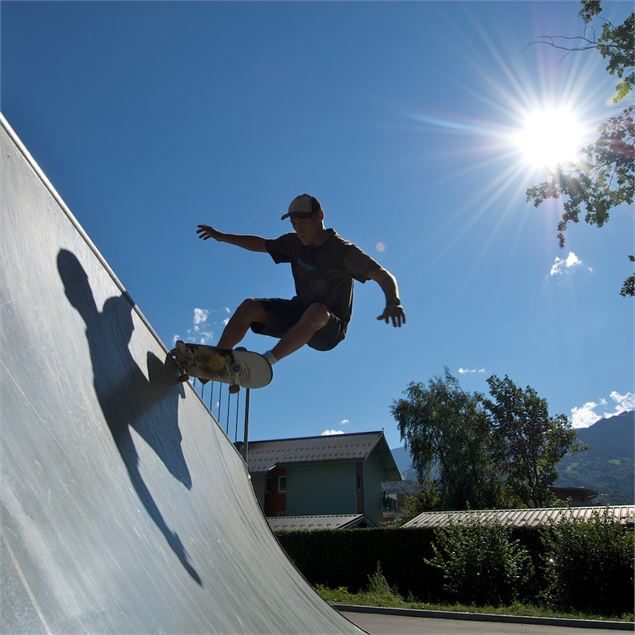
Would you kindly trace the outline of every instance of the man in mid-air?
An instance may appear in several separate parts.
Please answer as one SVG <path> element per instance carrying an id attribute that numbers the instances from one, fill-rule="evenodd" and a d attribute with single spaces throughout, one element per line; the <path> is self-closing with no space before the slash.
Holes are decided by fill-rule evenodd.
<path id="1" fill-rule="evenodd" d="M 311 195 L 303 194 L 293 199 L 281 220 L 289 218 L 294 231 L 273 239 L 266 239 L 259 236 L 222 233 L 208 225 L 199 225 L 197 231 L 200 239 L 212 239 L 238 246 L 251 251 L 268 252 L 275 263 L 290 263 L 295 284 L 296 295 L 291 299 L 248 299 L 242 302 L 228 322 L 218 343 L 217 348 L 233 349 L 244 337 L 250 328 L 253 332 L 279 338 L 279 342 L 263 355 L 273 364 L 307 344 L 312 348 L 322 351 L 330 350 L 344 339 L 352 313 L 353 291 L 353 279 L 363 283 L 369 280 L 375 281 L 385 294 L 385 307 L 378 319 L 399 327 L 406 323 L 406 318 L 401 302 L 395 277 L 355 245 L 343 239 L 333 230 L 324 226 L 324 212 L 319 201 Z"/>

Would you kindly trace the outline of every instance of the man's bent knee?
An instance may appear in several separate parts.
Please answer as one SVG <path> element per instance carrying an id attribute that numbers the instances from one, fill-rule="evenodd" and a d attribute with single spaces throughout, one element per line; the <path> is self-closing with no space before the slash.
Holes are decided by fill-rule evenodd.
<path id="1" fill-rule="evenodd" d="M 235 313 L 245 319 L 247 319 L 251 322 L 258 321 L 265 321 L 267 317 L 267 314 L 261 302 L 258 300 L 251 298 L 247 298 L 238 307 Z"/>
<path id="2" fill-rule="evenodd" d="M 306 324 L 311 326 L 316 331 L 324 327 L 328 322 L 330 317 L 330 313 L 324 304 L 320 303 L 312 303 L 305 311 L 302 316 L 301 321 Z"/>

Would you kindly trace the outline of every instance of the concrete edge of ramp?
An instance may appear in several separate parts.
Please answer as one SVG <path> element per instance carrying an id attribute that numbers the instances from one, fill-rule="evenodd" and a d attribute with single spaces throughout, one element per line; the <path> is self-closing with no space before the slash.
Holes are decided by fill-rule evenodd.
<path id="1" fill-rule="evenodd" d="M 182 387 L 161 360 L 166 348 L 19 139 L 2 116 L 0 194 L 4 230 L 0 238 L 0 304 L 2 436 L 1 554 L 3 566 L 2 616 L 6 632 L 354 633 L 359 631 L 318 596 L 284 554 L 260 510 L 242 458 L 192 388 Z"/>

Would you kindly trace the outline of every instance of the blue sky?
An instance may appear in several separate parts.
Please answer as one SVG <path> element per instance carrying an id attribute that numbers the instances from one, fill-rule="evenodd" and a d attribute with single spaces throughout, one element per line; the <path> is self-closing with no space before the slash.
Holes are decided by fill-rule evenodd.
<path id="1" fill-rule="evenodd" d="M 274 237 L 291 230 L 279 217 L 294 196 L 307 191 L 322 200 L 328 225 L 378 260 L 397 277 L 408 323 L 396 330 L 375 319 L 383 309 L 383 295 L 375 283 L 356 284 L 354 314 L 346 341 L 328 354 L 304 349 L 276 365 L 273 384 L 252 394 L 251 438 L 272 438 L 384 429 L 391 448 L 402 444 L 389 408 L 411 381 L 425 382 L 448 367 L 465 389 L 485 391 L 489 374 L 508 375 L 519 385 L 534 387 L 548 402 L 552 414 L 565 413 L 579 426 L 633 405 L 633 301 L 618 296 L 634 241 L 633 209 L 620 208 L 602 230 L 582 223 L 569 229 L 564 251 L 556 240 L 557 202 L 535 209 L 525 201 L 525 187 L 538 182 L 545 169 L 529 164 L 515 140 L 527 112 L 566 103 L 581 123 L 580 143 L 591 138 L 594 127 L 619 108 L 609 104 L 615 83 L 594 51 L 566 56 L 546 45 L 530 45 L 542 35 L 579 35 L 578 2 L 249 3 L 167 2 L 2 2 L 2 111 L 168 347 L 176 335 L 215 343 L 229 314 L 245 297 L 290 297 L 293 289 L 289 267 L 229 245 L 197 240 L 195 226 L 204 222 L 224 231 Z M 630 2 L 606 3 L 604 15 L 618 23 L 629 13 Z M 272 347 L 273 340 L 249 334 L 244 345 L 261 353 Z"/>

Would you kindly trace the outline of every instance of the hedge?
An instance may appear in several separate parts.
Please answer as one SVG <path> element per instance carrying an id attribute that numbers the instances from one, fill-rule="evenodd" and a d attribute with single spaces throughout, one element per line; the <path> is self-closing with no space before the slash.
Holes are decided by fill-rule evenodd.
<path id="1" fill-rule="evenodd" d="M 432 547 L 433 530 L 429 529 L 353 529 L 349 530 L 298 531 L 277 533 L 278 539 L 289 557 L 312 585 L 321 584 L 331 588 L 345 587 L 352 592 L 358 592 L 367 586 L 369 578 L 376 570 L 378 562 L 389 584 L 396 587 L 402 595 L 406 596 L 410 593 L 419 599 L 431 598 L 442 585 L 442 573 L 423 562 L 425 557 L 433 557 Z"/>
<path id="2" fill-rule="evenodd" d="M 448 590 L 443 570 L 431 564 L 436 555 L 432 545 L 435 540 L 435 530 L 430 528 L 381 528 L 344 530 L 280 532 L 276 535 L 289 557 L 312 585 L 322 584 L 330 588 L 346 587 L 352 593 L 365 589 L 379 562 L 387 582 L 404 597 L 413 596 L 423 602 L 463 601 Z M 615 562 L 611 569 L 610 593 L 604 597 L 597 579 L 588 576 L 589 589 L 578 588 L 579 596 L 587 598 L 592 593 L 596 600 L 594 608 L 598 613 L 614 614 L 633 612 L 633 565 L 632 556 L 633 528 L 612 527 L 612 541 L 624 543 L 618 548 L 605 549 L 602 558 L 612 558 Z M 554 534 L 550 533 L 550 540 L 544 540 L 545 528 L 526 527 L 509 530 L 509 540 L 518 542 L 520 547 L 526 549 L 531 560 L 531 575 L 522 585 L 518 600 L 529 603 L 546 603 L 556 607 L 586 610 L 589 606 L 576 606 L 575 597 L 556 597 L 548 592 L 553 590 L 553 571 L 545 566 L 548 560 L 554 561 L 547 549 L 553 550 Z M 583 572 L 595 566 L 598 539 L 592 538 L 596 542 L 587 547 L 588 554 L 578 553 L 574 566 L 580 570 L 579 580 L 586 579 Z M 562 544 L 567 545 L 572 541 L 566 539 L 568 528 L 559 533 Z M 606 562 L 603 569 L 608 572 Z"/>

